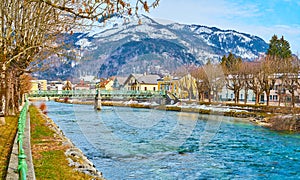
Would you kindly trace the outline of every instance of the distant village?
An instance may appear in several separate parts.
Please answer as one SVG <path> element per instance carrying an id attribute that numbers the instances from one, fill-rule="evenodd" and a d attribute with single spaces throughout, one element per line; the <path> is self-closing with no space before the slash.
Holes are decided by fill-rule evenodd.
<path id="1" fill-rule="evenodd" d="M 216 94 L 212 92 L 206 92 L 201 94 L 198 87 L 201 82 L 198 82 L 190 73 L 180 76 L 173 76 L 169 75 L 162 77 L 156 74 L 131 74 L 126 77 L 114 76 L 106 79 L 104 78 L 98 79 L 93 76 L 89 76 L 81 77 L 79 82 L 61 81 L 33 80 L 31 80 L 31 92 L 42 91 L 56 91 L 71 90 L 75 91 L 90 90 L 97 90 L 97 89 L 109 91 L 121 90 L 126 91 L 157 91 L 166 92 L 173 95 L 177 98 L 183 101 L 199 101 L 201 97 L 203 101 L 208 101 L 211 97 L 211 101 L 224 102 L 234 102 L 235 98 L 235 94 L 233 90 L 230 90 L 225 82 L 223 82 L 222 87 L 219 88 L 219 92 Z M 281 89 L 281 92 L 278 92 L 278 88 L 281 84 L 280 78 L 274 81 L 274 88 L 271 90 L 269 98 L 271 104 L 277 105 L 279 99 L 278 94 L 285 95 L 285 102 L 291 101 L 291 95 L 288 90 Z M 256 97 L 254 92 L 250 89 L 246 90 L 241 88 L 238 99 L 242 102 L 249 103 L 254 103 Z M 266 94 L 263 92 L 260 96 L 260 104 L 264 104 L 266 100 Z M 296 90 L 296 102 L 299 102 L 299 95 Z"/>

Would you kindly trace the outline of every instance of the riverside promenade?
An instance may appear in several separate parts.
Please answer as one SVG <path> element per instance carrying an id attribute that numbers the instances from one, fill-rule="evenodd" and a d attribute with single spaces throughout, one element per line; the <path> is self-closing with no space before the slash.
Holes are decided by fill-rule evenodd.
<path id="1" fill-rule="evenodd" d="M 35 176 L 34 168 L 32 158 L 31 145 L 30 138 L 31 136 L 30 131 L 30 116 L 29 112 L 27 112 L 26 123 L 24 134 L 23 147 L 25 151 L 27 168 L 27 175 L 26 179 L 34 180 L 36 179 Z M 9 180 L 14 180 L 19 178 L 18 167 L 18 143 L 17 134 L 16 134 L 13 146 L 12 152 L 10 158 L 8 169 L 7 171 L 7 175 L 6 179 Z"/>
<path id="2" fill-rule="evenodd" d="M 41 119 L 43 119 L 45 125 L 50 131 L 54 132 L 53 137 L 49 138 L 56 142 L 61 142 L 55 147 L 64 151 L 65 162 L 61 157 L 59 161 L 64 162 L 65 169 L 70 169 L 69 176 L 64 177 L 64 173 L 57 175 L 56 179 L 65 178 L 70 178 L 78 176 L 84 179 L 103 179 L 102 174 L 94 167 L 93 163 L 88 160 L 85 156 L 80 149 L 76 148 L 70 140 L 64 136 L 62 132 L 56 124 L 49 118 L 40 111 L 38 111 L 39 117 Z M 23 148 L 25 152 L 27 168 L 26 177 L 21 179 L 28 179 L 32 180 L 39 179 L 43 179 L 46 178 L 40 175 L 36 176 L 33 160 L 32 153 L 36 154 L 35 143 L 31 144 L 31 134 L 35 130 L 31 128 L 31 120 L 30 115 L 31 111 L 27 111 L 26 124 L 24 133 L 23 144 Z M 12 149 L 10 156 L 7 156 L 9 163 L 7 168 L 7 172 L 2 172 L 4 179 L 11 180 L 20 179 L 19 176 L 18 170 L 19 166 L 18 159 L 19 154 L 18 139 L 18 133 L 14 133 L 17 131 L 13 131 L 14 141 Z M 43 142 L 49 145 L 41 144 L 42 148 L 43 147 L 53 146 L 51 141 Z M 7 125 L 3 124 L 0 127 L 3 128 Z M 71 158 L 75 157 L 79 162 Z M 37 125 L 34 121 L 33 127 Z M 44 151 L 51 151 L 51 149 L 47 149 Z M 55 175 L 50 178 L 55 178 Z M 11 122 L 7 122 L 8 125 Z M 53 158 L 57 158 L 54 155 Z M 77 173 L 74 172 L 77 171 Z"/>

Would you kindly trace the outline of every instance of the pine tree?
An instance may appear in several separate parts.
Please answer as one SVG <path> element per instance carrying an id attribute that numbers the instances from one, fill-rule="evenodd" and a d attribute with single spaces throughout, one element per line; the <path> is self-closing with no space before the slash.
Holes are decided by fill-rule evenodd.
<path id="1" fill-rule="evenodd" d="M 276 58 L 281 59 L 289 58 L 292 57 L 292 53 L 290 49 L 290 45 L 288 41 L 284 39 L 283 35 L 279 40 L 277 36 L 278 35 L 273 35 L 270 41 L 269 48 L 267 52 L 267 55 L 269 55 L 276 59 Z"/>
<path id="2" fill-rule="evenodd" d="M 270 41 L 269 48 L 267 52 L 267 54 L 273 56 L 277 56 L 278 54 L 279 45 L 279 41 L 277 35 L 273 35 Z"/>
<path id="3" fill-rule="evenodd" d="M 290 45 L 288 41 L 284 39 L 283 35 L 282 38 L 280 40 L 281 50 L 280 54 L 281 58 L 288 58 L 292 57 L 292 53 L 290 49 Z"/>

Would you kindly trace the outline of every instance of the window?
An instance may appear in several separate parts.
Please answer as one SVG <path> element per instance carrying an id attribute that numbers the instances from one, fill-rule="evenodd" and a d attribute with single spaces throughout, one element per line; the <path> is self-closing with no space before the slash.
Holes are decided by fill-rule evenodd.
<path id="1" fill-rule="evenodd" d="M 147 91 L 147 87 L 144 87 L 144 90 Z"/>
<path id="2" fill-rule="evenodd" d="M 278 95 L 273 95 L 273 100 L 276 101 L 278 100 Z"/>
<path id="3" fill-rule="evenodd" d="M 153 91 L 156 91 L 156 87 L 153 87 Z"/>
<path id="4" fill-rule="evenodd" d="M 241 99 L 243 99 L 243 94 L 241 94 Z"/>
<path id="5" fill-rule="evenodd" d="M 269 98 L 270 98 L 271 101 L 272 99 L 272 95 L 271 94 Z"/>

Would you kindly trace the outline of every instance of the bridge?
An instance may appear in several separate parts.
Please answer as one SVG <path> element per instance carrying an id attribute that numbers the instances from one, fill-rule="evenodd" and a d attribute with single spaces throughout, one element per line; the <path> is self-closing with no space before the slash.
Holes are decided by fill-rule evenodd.
<path id="1" fill-rule="evenodd" d="M 114 99 L 118 100 L 133 99 L 140 100 L 138 99 L 143 99 L 145 100 L 153 98 L 165 98 L 166 96 L 165 92 L 161 91 L 137 91 L 117 90 L 110 90 L 112 91 L 106 90 L 100 90 L 101 98 L 105 100 L 106 99 Z M 92 99 L 96 98 L 97 90 L 93 89 L 94 90 L 59 90 L 39 91 L 41 90 L 35 91 L 31 91 L 28 96 L 31 97 L 48 97 L 67 98 L 65 97 L 71 98 Z"/>

